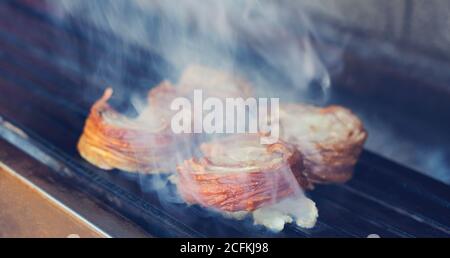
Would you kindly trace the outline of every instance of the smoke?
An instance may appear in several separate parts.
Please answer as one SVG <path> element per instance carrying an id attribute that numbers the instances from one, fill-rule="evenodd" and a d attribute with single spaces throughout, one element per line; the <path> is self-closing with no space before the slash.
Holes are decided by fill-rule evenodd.
<path id="1" fill-rule="evenodd" d="M 433 125 L 427 125 L 421 120 L 416 120 L 413 118 L 406 119 L 397 115 L 392 116 L 392 111 L 389 115 L 371 114 L 360 110 L 360 116 L 364 118 L 364 123 L 366 127 L 370 129 L 370 136 L 365 146 L 366 149 L 377 153 L 383 156 L 443 182 L 450 185 L 450 158 L 449 153 L 444 146 L 448 145 L 448 140 L 442 136 L 440 132 L 433 134 L 424 134 L 423 131 L 432 131 Z M 395 122 L 389 121 L 395 119 Z M 391 116 L 391 118 L 385 118 Z"/>
<path id="2" fill-rule="evenodd" d="M 212 0 L 208 1 L 189 0 L 181 1 L 146 0 L 86 1 L 56 0 L 65 15 L 83 19 L 96 26 L 123 39 L 131 45 L 135 44 L 151 51 L 164 58 L 170 65 L 172 69 L 159 69 L 161 78 L 177 78 L 180 72 L 189 64 L 197 63 L 239 73 L 259 87 L 264 95 L 274 94 L 274 88 L 277 90 L 276 95 L 282 95 L 287 99 L 291 98 L 294 92 L 301 96 L 305 95 L 312 83 L 317 84 L 325 94 L 330 85 L 330 81 L 327 70 L 319 59 L 310 41 L 317 39 L 306 15 L 299 11 L 300 6 L 294 1 L 260 1 L 256 0 L 242 1 L 237 0 L 227 1 Z M 110 61 L 98 60 L 98 72 L 110 68 L 117 74 L 121 67 L 119 63 L 113 67 Z M 128 52 L 125 45 L 119 55 Z M 272 87 L 276 83 L 278 87 Z"/>
<path id="3" fill-rule="evenodd" d="M 154 53 L 168 63 L 169 68 L 151 60 L 142 60 L 147 66 L 142 67 L 150 71 L 140 71 L 142 82 L 148 86 L 155 82 L 154 70 L 160 78 L 178 82 L 181 72 L 192 63 L 223 70 L 249 80 L 257 89 L 257 95 L 265 97 L 278 97 L 283 101 L 311 99 L 309 94 L 311 87 L 318 87 L 322 93 L 320 101 L 325 101 L 330 85 L 330 79 L 326 68 L 315 51 L 312 41 L 318 40 L 311 23 L 295 1 L 285 1 L 233 0 L 229 1 L 213 0 L 208 1 L 192 0 L 177 1 L 155 0 L 74 1 L 70 0 L 53 1 L 65 18 L 86 22 L 124 41 L 120 47 L 103 44 L 107 48 L 106 55 L 100 55 L 92 72 L 94 77 L 102 78 L 114 86 L 116 95 L 130 96 L 130 89 L 136 85 L 129 85 L 126 60 L 135 47 Z M 168 179 L 166 175 L 152 176 L 139 176 L 143 192 L 156 191 L 161 198 L 170 203 L 181 202 L 172 192 L 168 186 Z M 132 105 L 139 113 L 146 110 L 145 104 L 138 98 L 132 98 Z M 278 208 L 276 215 L 300 217 L 298 212 L 290 213 L 285 209 Z M 192 146 L 184 146 L 182 151 L 195 156 Z M 87 32 L 94 42 L 102 39 L 94 32 Z M 304 199 L 303 191 L 296 185 L 297 197 Z M 179 162 L 182 162 L 184 155 L 180 155 Z M 260 214 L 274 211 L 265 211 Z"/>

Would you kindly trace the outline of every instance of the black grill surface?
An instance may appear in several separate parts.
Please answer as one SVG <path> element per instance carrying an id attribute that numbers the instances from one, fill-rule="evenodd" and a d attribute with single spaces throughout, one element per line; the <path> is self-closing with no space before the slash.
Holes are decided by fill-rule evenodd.
<path id="1" fill-rule="evenodd" d="M 135 86 L 135 91 L 147 91 L 150 86 L 160 81 L 157 71 L 168 68 L 162 59 L 137 47 L 127 51 L 127 55 L 116 59 L 111 57 L 110 63 L 121 62 L 122 69 L 119 79 L 116 71 L 103 70 L 101 79 L 91 71 L 99 68 L 95 60 L 108 58 L 108 51 L 123 44 L 119 40 L 86 27 L 82 28 L 60 23 L 40 12 L 21 5 L 17 2 L 3 1 L 0 7 L 0 116 L 23 130 L 29 137 L 17 142 L 23 149 L 30 145 L 37 147 L 62 164 L 53 170 L 60 182 L 84 191 L 136 222 L 153 236 L 236 237 L 363 237 L 376 233 L 382 237 L 448 237 L 450 233 L 450 187 L 365 150 L 357 164 L 354 178 L 348 184 L 320 186 L 308 194 L 317 204 L 319 211 L 319 219 L 315 228 L 307 230 L 289 224 L 281 233 L 275 234 L 254 225 L 249 221 L 235 221 L 215 215 L 199 207 L 163 202 L 155 192 L 141 192 L 137 178 L 118 171 L 107 172 L 96 168 L 84 161 L 77 153 L 76 144 L 91 105 L 101 95 L 109 80 Z M 88 30 L 99 37 L 111 38 L 107 46 L 86 39 L 82 30 Z M 112 101 L 119 107 L 129 98 L 129 92 L 118 92 Z"/>

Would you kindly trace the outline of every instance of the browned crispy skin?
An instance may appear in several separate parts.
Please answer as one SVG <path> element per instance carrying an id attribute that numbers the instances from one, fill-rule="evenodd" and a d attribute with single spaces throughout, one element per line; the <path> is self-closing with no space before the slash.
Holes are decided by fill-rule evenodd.
<path id="1" fill-rule="evenodd" d="M 170 129 L 170 120 L 176 111 L 170 109 L 171 102 L 177 97 L 192 97 L 193 89 L 202 89 L 206 95 L 222 98 L 229 97 L 249 96 L 253 88 L 243 80 L 235 78 L 231 75 L 220 71 L 205 67 L 193 65 L 188 67 L 184 72 L 177 86 L 173 86 L 170 82 L 164 81 L 152 89 L 148 94 L 149 108 L 145 111 L 149 114 L 155 114 L 159 116 L 153 123 L 160 124 L 161 128 L 149 130 L 146 124 L 125 117 L 114 110 L 107 102 L 113 93 L 111 89 L 106 90 L 103 97 L 96 102 L 93 106 L 78 144 L 78 149 L 82 157 L 98 167 L 105 169 L 117 168 L 126 171 L 135 171 L 148 173 L 167 171 L 174 167 L 175 162 L 173 157 L 180 153 L 179 146 L 191 139 L 190 135 L 174 135 Z M 156 118 L 147 118 L 152 120 Z"/>
<path id="2" fill-rule="evenodd" d="M 252 96 L 254 91 L 253 86 L 248 82 L 238 76 L 211 68 L 198 65 L 189 65 L 183 72 L 177 84 L 173 85 L 169 81 L 165 80 L 153 88 L 149 93 L 149 100 L 150 106 L 158 108 L 170 109 L 170 103 L 177 97 L 182 97 L 191 98 L 194 90 L 203 90 L 203 97 L 216 97 L 222 99 L 229 97 L 238 98 L 238 97 L 247 98 Z"/>
<path id="3" fill-rule="evenodd" d="M 244 79 L 235 74 L 230 73 L 199 65 L 189 65 L 183 72 L 178 82 L 178 88 L 181 95 L 190 96 L 195 89 L 203 90 L 203 97 L 215 97 L 224 99 L 228 97 L 232 98 L 236 98 L 240 97 L 245 99 L 254 95 L 254 90 L 252 85 Z"/>
<path id="4" fill-rule="evenodd" d="M 107 102 L 112 94 L 112 89 L 107 89 L 102 97 L 92 106 L 90 114 L 86 122 L 83 133 L 78 143 L 78 149 L 81 156 L 91 163 L 103 169 L 109 170 L 115 168 L 126 171 L 147 173 L 156 172 L 167 172 L 174 168 L 173 162 L 170 158 L 176 156 L 172 154 L 177 146 L 177 142 L 182 140 L 170 133 L 167 123 L 164 119 L 159 120 L 152 117 L 150 120 L 154 120 L 150 130 L 146 123 L 135 121 L 123 116 L 113 109 Z"/>
<path id="5" fill-rule="evenodd" d="M 167 80 L 163 81 L 152 89 L 149 93 L 148 97 L 150 105 L 153 108 L 170 119 L 176 112 L 176 110 L 171 110 L 170 106 L 173 100 L 178 97 L 182 97 L 190 99 L 193 98 L 194 90 L 202 90 L 203 97 L 216 97 L 220 99 L 224 99 L 228 97 L 236 98 L 241 97 L 245 99 L 253 95 L 253 86 L 243 79 L 233 74 L 211 68 L 198 65 L 189 65 L 183 72 L 177 84 L 173 85 Z"/>
<path id="6" fill-rule="evenodd" d="M 178 97 L 183 97 L 179 92 L 178 88 L 173 85 L 168 81 L 163 81 L 150 90 L 148 97 L 150 107 L 158 112 L 160 112 L 167 117 L 168 121 L 171 117 L 176 111 L 170 110 L 170 106 L 173 100 Z"/>
<path id="7" fill-rule="evenodd" d="M 217 153 L 212 153 L 211 149 L 222 148 L 227 152 L 227 144 L 245 144 L 246 136 L 240 135 L 229 137 L 225 139 L 205 144 L 201 148 L 205 157 L 198 159 L 187 160 L 177 168 L 179 177 L 177 186 L 180 193 L 186 202 L 199 204 L 203 206 L 229 212 L 240 211 L 252 211 L 262 206 L 275 203 L 299 190 L 298 183 L 304 188 L 310 188 L 311 184 L 303 174 L 304 169 L 300 153 L 284 142 L 280 142 L 264 147 L 267 155 L 266 160 L 248 160 L 244 162 L 229 163 L 217 161 L 212 155 L 221 155 L 221 150 Z"/>
<path id="8" fill-rule="evenodd" d="M 282 138 L 291 143 L 295 144 L 304 157 L 304 162 L 308 179 L 315 183 L 343 183 L 349 180 L 352 176 L 354 167 L 362 150 L 363 145 L 367 137 L 367 133 L 363 127 L 362 122 L 349 110 L 343 107 L 337 106 L 330 106 L 325 108 L 321 108 L 298 104 L 288 104 L 280 107 L 280 122 L 282 133 Z"/>

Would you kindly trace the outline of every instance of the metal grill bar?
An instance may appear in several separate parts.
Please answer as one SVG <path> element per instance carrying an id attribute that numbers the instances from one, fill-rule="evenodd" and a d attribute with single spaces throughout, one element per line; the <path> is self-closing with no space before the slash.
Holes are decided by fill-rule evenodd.
<path id="1" fill-rule="evenodd" d="M 289 224 L 281 234 L 273 234 L 252 225 L 249 221 L 239 222 L 209 215 L 207 211 L 198 207 L 161 203 L 156 193 L 144 193 L 140 191 L 139 184 L 119 171 L 107 172 L 97 169 L 83 161 L 76 151 L 75 147 L 90 106 L 107 84 L 103 79 L 91 75 L 90 69 L 95 69 L 95 58 L 110 58 L 109 51 L 124 44 L 109 35 L 111 46 L 107 47 L 84 38 L 82 32 L 72 27 L 63 27 L 43 14 L 14 3 L 0 5 L 0 16 L 15 19 L 0 18 L 0 115 L 20 128 L 28 135 L 27 140 L 0 126 L 1 135 L 25 150 L 31 145 L 47 154 L 62 165 L 55 172 L 61 179 L 61 183 L 82 189 L 134 220 L 154 236 L 268 236 L 283 237 L 350 236 L 363 237 L 373 233 L 383 236 L 450 236 L 450 194 L 449 187 L 373 154 L 365 150 L 357 166 L 354 179 L 344 186 L 321 186 L 309 194 L 317 203 L 320 214 L 319 221 L 315 229 L 305 230 Z M 137 48 L 131 48 L 127 56 L 121 56 L 124 68 L 122 81 L 128 85 L 136 85 L 137 89 L 147 90 L 146 86 L 159 81 L 158 72 L 154 69 L 166 65 L 162 59 Z M 111 76 L 112 80 L 117 81 L 113 73 L 105 71 L 105 76 Z M 118 102 L 128 99 L 128 94 L 123 94 Z M 98 32 L 100 37 L 106 36 Z"/>

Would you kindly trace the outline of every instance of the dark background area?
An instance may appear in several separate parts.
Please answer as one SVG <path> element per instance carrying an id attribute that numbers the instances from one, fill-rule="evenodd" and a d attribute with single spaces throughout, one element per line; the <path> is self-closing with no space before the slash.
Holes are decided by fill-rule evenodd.
<path id="1" fill-rule="evenodd" d="M 331 42 L 339 42 L 345 50 L 343 70 L 335 75 L 336 91 L 338 96 L 345 95 L 341 99 L 343 104 L 349 105 L 360 112 L 371 134 L 367 144 L 367 148 L 445 182 L 450 183 L 450 125 L 450 79 L 448 72 L 450 68 L 449 34 L 450 12 L 450 2 L 435 0 L 429 1 L 412 0 L 396 1 L 358 1 L 348 0 L 340 1 L 324 0 L 322 1 L 300 1 L 303 8 L 318 22 L 322 36 Z M 349 99 L 347 93 L 354 94 Z"/>
<path id="2" fill-rule="evenodd" d="M 302 42 L 304 38 L 312 39 L 314 49 L 331 76 L 331 88 L 329 97 L 324 101 L 315 97 L 321 89 L 312 83 L 307 100 L 321 105 L 340 104 L 350 108 L 361 117 L 370 135 L 365 148 L 446 183 L 450 183 L 450 97 L 450 63 L 449 15 L 450 5 L 447 1 L 369 0 L 365 1 L 349 0 L 324 0 L 320 1 L 277 1 L 281 16 L 290 16 L 289 30 L 298 33 L 290 38 Z M 159 13 L 142 7 L 139 0 L 131 1 L 116 1 L 114 6 L 103 1 L 93 1 L 89 4 L 81 5 L 68 1 L 61 1 L 51 12 L 62 19 L 65 24 L 85 35 L 93 45 L 105 40 L 104 33 L 114 35 L 122 41 L 121 45 L 105 45 L 107 51 L 97 57 L 98 63 L 90 67 L 83 67 L 86 79 L 100 78 L 104 83 L 118 86 L 116 92 L 126 101 L 134 88 L 144 91 L 159 81 L 170 68 L 163 66 L 153 69 L 144 69 L 153 65 L 145 53 L 150 45 L 158 40 L 155 33 L 164 21 Z M 254 43 L 251 38 L 243 38 L 241 57 L 243 65 L 264 67 L 259 58 L 252 50 Z M 294 92 L 282 88 L 276 79 L 270 87 L 281 92 L 286 90 L 302 99 L 306 98 L 304 92 Z M 131 54 L 135 55 L 135 60 L 139 60 L 138 67 L 131 67 L 123 59 Z M 277 26 L 261 28 L 273 34 L 278 34 Z M 85 30 L 84 24 L 89 24 L 101 32 Z M 123 72 L 128 69 L 134 69 L 139 75 Z M 136 46 L 144 52 L 136 53 L 131 46 Z M 145 71 L 156 71 L 156 74 L 145 74 Z M 87 91 L 88 99 L 91 95 L 93 89 Z M 57 8 L 62 2 L 63 12 Z M 309 21 L 305 26 L 305 15 Z M 277 44 L 284 44 L 282 38 Z"/>
<path id="3" fill-rule="evenodd" d="M 172 69 L 164 59 L 135 43 L 125 41 L 107 29 L 75 16 L 65 16 L 37 1 L 27 1 L 27 6 L 18 1 L 0 4 L 0 69 L 0 129 L 4 128 L 5 121 L 10 121 L 29 136 L 16 142 L 9 132 L 1 131 L 3 137 L 19 146 L 51 168 L 66 180 L 53 180 L 87 192 L 116 209 L 156 236 L 350 236 L 363 237 L 375 233 L 383 236 L 449 236 L 449 192 L 447 186 L 417 172 L 448 182 L 449 128 L 449 97 L 447 89 L 447 59 L 435 51 L 386 37 L 381 33 L 359 28 L 360 22 L 351 23 L 334 18 L 332 14 L 321 14 L 319 10 L 310 13 L 317 30 L 315 46 L 325 64 L 329 53 L 341 52 L 339 65 L 328 63 L 332 80 L 331 96 L 324 104 L 338 103 L 352 108 L 363 120 L 370 134 L 366 149 L 357 165 L 354 178 L 345 185 L 320 186 L 308 195 L 317 203 L 320 213 L 319 222 L 314 229 L 308 230 L 289 225 L 282 233 L 275 235 L 254 226 L 248 221 L 240 223 L 212 215 L 200 208 L 162 202 L 157 193 L 143 191 L 137 179 L 118 171 L 108 172 L 95 168 L 80 158 L 75 147 L 90 106 L 110 83 L 127 86 L 117 88 L 113 103 L 116 107 L 127 106 L 131 95 L 144 92 L 162 79 L 161 71 Z M 355 4 L 342 9 L 365 13 Z M 98 60 L 111 65 L 106 70 L 99 66 Z M 310 95 L 315 96 L 316 88 L 312 84 Z M 369 19 L 369 14 L 363 15 L 361 19 Z M 385 9 L 379 9 L 376 13 L 385 13 Z M 46 155 L 35 150 L 40 148 Z"/>

